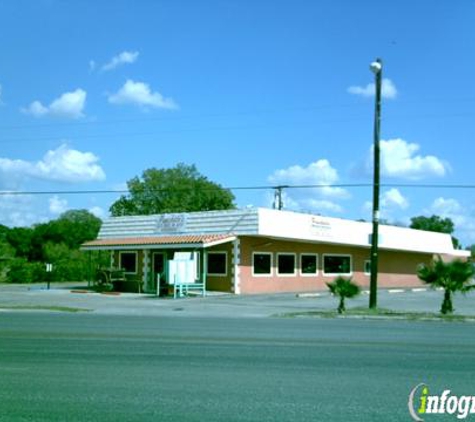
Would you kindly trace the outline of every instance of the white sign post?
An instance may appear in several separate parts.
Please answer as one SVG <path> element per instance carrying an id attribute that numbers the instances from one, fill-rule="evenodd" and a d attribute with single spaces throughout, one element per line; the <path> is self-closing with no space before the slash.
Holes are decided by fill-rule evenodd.
<path id="1" fill-rule="evenodd" d="M 50 287 L 50 273 L 52 272 L 53 268 L 53 264 L 49 263 L 46 263 L 47 281 L 47 288 L 49 291 Z"/>

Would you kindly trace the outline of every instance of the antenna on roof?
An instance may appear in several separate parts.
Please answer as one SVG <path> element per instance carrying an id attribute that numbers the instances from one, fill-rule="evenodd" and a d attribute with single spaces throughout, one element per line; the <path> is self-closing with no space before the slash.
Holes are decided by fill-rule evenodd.
<path id="1" fill-rule="evenodd" d="M 283 189 L 289 187 L 289 185 L 280 185 L 274 187 L 274 199 L 273 208 L 275 209 L 282 210 L 284 205 L 283 202 Z"/>

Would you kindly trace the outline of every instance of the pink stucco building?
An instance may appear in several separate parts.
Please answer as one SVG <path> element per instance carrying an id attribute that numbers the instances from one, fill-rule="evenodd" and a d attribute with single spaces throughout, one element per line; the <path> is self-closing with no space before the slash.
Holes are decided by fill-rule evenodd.
<path id="1" fill-rule="evenodd" d="M 105 221 L 97 239 L 83 245 L 83 250 L 110 250 L 111 266 L 124 269 L 128 279 L 139 281 L 144 292 L 155 292 L 158 276 L 162 285 L 203 285 L 206 289 L 244 294 L 278 292 L 308 292 L 326 289 L 326 283 L 338 275 L 350 276 L 363 287 L 369 286 L 369 264 L 371 223 L 260 208 L 249 209 L 110 218 Z M 447 259 L 468 257 L 468 252 L 454 249 L 450 235 L 392 226 L 380 225 L 379 288 L 420 286 L 416 271 L 419 264 L 429 262 L 437 254 Z"/>

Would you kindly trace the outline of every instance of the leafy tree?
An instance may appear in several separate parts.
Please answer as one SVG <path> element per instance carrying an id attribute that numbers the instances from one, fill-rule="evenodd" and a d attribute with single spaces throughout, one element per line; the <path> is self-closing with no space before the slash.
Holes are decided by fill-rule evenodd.
<path id="1" fill-rule="evenodd" d="M 421 230 L 443 233 L 450 234 L 452 235 L 455 229 L 453 221 L 449 218 L 442 218 L 436 215 L 432 215 L 431 217 L 419 216 L 411 218 L 410 228 Z M 460 248 L 460 243 L 456 237 L 452 236 L 452 240 L 454 248 Z"/>
<path id="2" fill-rule="evenodd" d="M 452 295 L 457 291 L 464 293 L 475 288 L 475 286 L 472 282 L 475 273 L 475 269 L 470 261 L 455 260 L 448 262 L 444 262 L 440 256 L 427 265 L 423 264 L 418 268 L 418 277 L 425 283 L 429 285 L 433 288 L 440 288 L 444 289 L 444 297 L 440 312 L 443 314 L 449 314 L 453 313 Z"/>
<path id="3" fill-rule="evenodd" d="M 16 256 L 25 258 L 29 257 L 31 249 L 31 241 L 33 234 L 33 229 L 29 228 L 20 227 L 16 227 L 11 229 L 7 232 L 6 239 L 11 246 L 15 249 Z"/>
<path id="4" fill-rule="evenodd" d="M 39 282 L 45 280 L 46 272 L 43 264 L 38 262 L 29 262 L 24 258 L 15 258 L 9 263 L 9 267 L 7 273 L 7 278 L 8 282 L 13 283 L 28 283 Z"/>
<path id="5" fill-rule="evenodd" d="M 0 280 L 5 279 L 10 282 L 23 283 L 42 281 L 46 280 L 45 262 L 54 263 L 54 272 L 48 275 L 52 281 L 77 280 L 85 280 L 90 272 L 90 265 L 95 265 L 96 258 L 85 254 L 79 251 L 79 246 L 86 241 L 96 238 L 101 225 L 101 220 L 86 210 L 72 210 L 64 213 L 58 219 L 36 225 L 32 228 L 16 228 L 4 230 L 0 227 Z M 6 239 L 2 244 L 2 233 Z"/>
<path id="6" fill-rule="evenodd" d="M 326 283 L 331 293 L 336 296 L 340 299 L 338 308 L 337 309 L 338 313 L 342 313 L 346 311 L 345 304 L 345 299 L 350 298 L 357 296 L 361 292 L 360 288 L 357 284 L 352 281 L 351 277 L 347 278 L 340 276 L 334 279 L 334 281 Z"/>
<path id="7" fill-rule="evenodd" d="M 454 224 L 450 218 L 442 218 L 436 215 L 432 215 L 431 217 L 419 216 L 411 218 L 410 228 L 429 231 L 443 233 L 452 234 L 454 230 Z"/>
<path id="8" fill-rule="evenodd" d="M 63 242 L 70 248 L 78 248 L 83 243 L 96 238 L 100 229 L 102 223 L 100 219 L 88 211 L 86 210 L 69 210 L 64 213 L 56 220 L 52 222 L 53 232 L 56 231 Z"/>
<path id="9" fill-rule="evenodd" d="M 71 249 L 64 243 L 50 243 L 45 244 L 45 257 L 46 261 L 53 264 L 53 270 L 51 276 L 51 281 L 78 281 L 85 280 L 89 274 L 88 260 L 86 255 L 77 249 Z"/>
<path id="10" fill-rule="evenodd" d="M 171 169 L 160 169 L 152 168 L 144 171 L 141 178 L 135 177 L 127 182 L 129 192 L 128 196 L 123 196 L 110 207 L 112 216 L 135 215 L 145 215 L 162 213 L 202 211 L 231 209 L 235 208 L 233 194 L 216 183 L 212 182 L 199 173 L 195 165 L 186 165 L 182 163 Z"/>
<path id="11" fill-rule="evenodd" d="M 9 266 L 11 262 L 15 256 L 15 251 L 13 247 L 5 240 L 1 239 L 0 235 L 0 282 L 4 282 L 7 281 L 7 275 L 10 267 Z"/>

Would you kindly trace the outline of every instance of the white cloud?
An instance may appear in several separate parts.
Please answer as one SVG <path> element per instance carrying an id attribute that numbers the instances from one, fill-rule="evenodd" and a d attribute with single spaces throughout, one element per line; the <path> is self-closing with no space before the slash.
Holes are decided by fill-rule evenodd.
<path id="1" fill-rule="evenodd" d="M 87 94 L 83 89 L 77 89 L 72 92 L 67 92 L 51 102 L 49 106 L 45 106 L 39 101 L 34 101 L 26 108 L 22 108 L 21 111 L 27 114 L 30 114 L 37 118 L 49 115 L 55 117 L 78 119 L 84 116 L 83 112 L 85 105 Z"/>
<path id="2" fill-rule="evenodd" d="M 339 178 L 337 170 L 333 168 L 328 160 L 324 159 L 317 160 L 319 161 L 311 163 L 306 167 L 302 167 L 299 165 L 295 165 L 285 169 L 276 170 L 272 175 L 268 177 L 269 182 L 278 185 L 316 185 L 323 186 L 320 188 L 315 188 L 315 192 L 320 192 L 323 196 L 340 198 L 348 196 L 348 192 L 340 187 L 334 187 L 328 186 L 335 184 Z"/>
<path id="3" fill-rule="evenodd" d="M 311 188 L 295 188 L 284 190 L 284 204 L 285 208 L 323 212 L 343 212 L 342 207 L 329 199 L 344 199 L 349 197 L 349 193 L 343 188 L 330 186 L 338 182 L 338 171 L 332 167 L 329 161 L 325 159 L 322 159 L 312 163 L 305 167 L 298 165 L 291 166 L 285 169 L 276 170 L 273 174 L 268 177 L 268 181 L 275 185 L 306 186 L 322 186 Z"/>
<path id="4" fill-rule="evenodd" d="M 116 94 L 109 95 L 108 100 L 111 104 L 121 105 L 124 104 L 131 104 L 145 107 L 149 107 L 169 109 L 177 109 L 178 107 L 173 99 L 164 97 L 158 92 L 152 92 L 148 84 L 141 82 L 136 82 L 129 79 L 125 83 Z"/>
<path id="5" fill-rule="evenodd" d="M 51 150 L 46 153 L 41 161 L 31 162 L 19 159 L 15 160 L 7 158 L 0 158 L 0 173 L 6 177 L 0 177 L 0 179 L 9 178 L 19 179 L 32 178 L 74 183 L 79 182 L 97 181 L 105 179 L 105 173 L 98 163 L 99 158 L 90 152 L 83 152 L 69 148 L 65 143 L 55 150 Z"/>
<path id="6" fill-rule="evenodd" d="M 68 201 L 65 199 L 61 199 L 56 195 L 50 198 L 49 199 L 49 210 L 52 214 L 56 214 L 58 215 L 64 213 L 68 208 Z"/>
<path id="7" fill-rule="evenodd" d="M 447 199 L 442 197 L 438 197 L 440 198 L 435 199 L 431 206 L 431 212 L 444 217 L 456 217 L 464 213 L 464 210 L 460 203 L 456 200 L 451 198 Z"/>
<path id="8" fill-rule="evenodd" d="M 383 193 L 381 201 L 382 206 L 386 208 L 392 208 L 407 209 L 409 206 L 409 202 L 401 193 L 398 189 L 393 188 Z"/>
<path id="9" fill-rule="evenodd" d="M 386 191 L 381 194 L 380 203 L 380 218 L 387 221 L 394 221 L 394 213 L 398 211 L 407 209 L 409 206 L 409 200 L 405 197 L 402 194 L 398 189 L 394 188 Z M 363 206 L 363 211 L 368 217 L 370 221 L 372 217 L 372 213 L 373 205 L 372 201 L 366 201 Z"/>
<path id="10" fill-rule="evenodd" d="M 128 51 L 124 51 L 119 54 L 115 56 L 106 64 L 102 66 L 101 71 L 109 71 L 114 69 L 122 65 L 127 64 L 131 64 L 135 62 L 138 58 L 139 52 L 136 51 L 132 52 Z"/>
<path id="11" fill-rule="evenodd" d="M 375 83 L 370 83 L 363 87 L 359 86 L 350 86 L 347 90 L 348 93 L 365 97 L 373 97 L 375 94 Z M 381 86 L 381 94 L 382 98 L 389 99 L 395 99 L 398 93 L 397 89 L 394 83 L 389 79 L 383 78 Z"/>
<path id="12" fill-rule="evenodd" d="M 36 198 L 30 195 L 1 194 L 0 197 L 0 223 L 12 227 L 21 227 L 30 226 L 35 223 L 46 220 L 46 217 L 39 215 L 35 205 Z"/>
<path id="13" fill-rule="evenodd" d="M 380 145 L 381 152 L 380 161 L 381 174 L 384 176 L 413 180 L 419 180 L 428 177 L 444 177 L 451 167 L 446 162 L 432 155 L 423 156 L 417 154 L 420 148 L 419 144 L 413 143 L 409 143 L 402 139 L 381 140 Z M 373 162 L 373 146 L 371 146 L 366 163 L 366 174 L 372 174 Z"/>
<path id="14" fill-rule="evenodd" d="M 94 206 L 89 209 L 89 210 L 92 214 L 101 219 L 103 219 L 108 216 L 108 213 L 102 208 L 98 206 Z"/>
<path id="15" fill-rule="evenodd" d="M 94 71 L 96 68 L 96 62 L 94 60 L 90 60 L 89 63 L 89 71 L 90 73 L 94 72 Z"/>
<path id="16" fill-rule="evenodd" d="M 428 210 L 424 210 L 424 214 L 433 215 L 437 215 L 443 218 L 449 218 L 453 221 L 455 228 L 455 236 L 461 240 L 466 246 L 475 243 L 475 213 L 473 209 L 471 210 L 464 207 L 457 199 L 440 197 L 435 199 Z"/>

